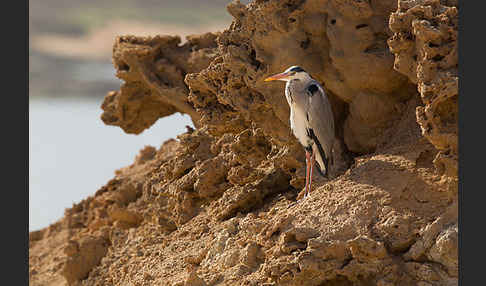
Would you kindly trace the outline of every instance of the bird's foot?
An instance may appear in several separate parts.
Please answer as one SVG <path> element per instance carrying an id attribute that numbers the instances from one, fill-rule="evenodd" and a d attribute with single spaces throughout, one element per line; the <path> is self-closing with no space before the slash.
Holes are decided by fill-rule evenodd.
<path id="1" fill-rule="evenodd" d="M 309 190 L 306 194 L 305 192 L 303 199 L 309 199 L 311 197 L 310 192 Z"/>
<path id="2" fill-rule="evenodd" d="M 305 192 L 303 196 L 301 197 L 303 198 L 298 199 L 297 202 L 298 203 L 302 202 L 308 198 L 309 196 L 310 198 L 310 192 Z"/>

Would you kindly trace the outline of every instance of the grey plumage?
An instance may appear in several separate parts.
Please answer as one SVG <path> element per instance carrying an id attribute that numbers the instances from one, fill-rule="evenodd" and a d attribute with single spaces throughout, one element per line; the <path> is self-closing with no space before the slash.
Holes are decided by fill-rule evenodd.
<path id="1" fill-rule="evenodd" d="M 281 80 L 286 81 L 285 91 L 285 95 L 290 108 L 290 123 L 293 133 L 306 150 L 307 159 L 311 153 L 312 154 L 310 167 L 309 164 L 306 165 L 311 168 L 310 177 L 310 182 L 312 179 L 312 170 L 314 155 L 319 167 L 318 169 L 322 175 L 328 175 L 329 164 L 333 164 L 332 149 L 335 137 L 334 121 L 330 103 L 321 85 L 301 68 L 297 66 L 292 66 L 282 73 L 269 77 L 264 81 L 277 80 Z M 306 195 L 307 193 L 307 176 L 306 178 Z"/>
<path id="2" fill-rule="evenodd" d="M 328 162 L 332 162 L 332 147 L 334 140 L 334 122 L 333 115 L 329 101 L 323 89 L 320 84 L 309 76 L 302 79 L 294 79 L 286 82 L 285 92 L 291 111 L 290 120 L 292 131 L 302 145 L 307 149 L 312 148 L 312 152 L 316 155 L 316 161 L 318 162 L 322 175 L 327 174 Z M 321 145 L 323 150 L 318 150 Z"/>

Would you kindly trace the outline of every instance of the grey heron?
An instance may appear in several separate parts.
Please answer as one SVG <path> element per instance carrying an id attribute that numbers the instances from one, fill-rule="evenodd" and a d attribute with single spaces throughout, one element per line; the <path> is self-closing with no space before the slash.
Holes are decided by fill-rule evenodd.
<path id="1" fill-rule="evenodd" d="M 264 80 L 269 81 L 277 80 L 286 81 L 285 90 L 285 95 L 290 108 L 290 123 L 292 131 L 295 136 L 305 149 L 306 155 L 306 178 L 304 198 L 308 196 L 310 192 L 312 183 L 313 169 L 316 160 L 318 164 L 318 170 L 323 176 L 328 178 L 328 173 L 329 163 L 333 164 L 332 150 L 335 137 L 334 120 L 330 103 L 321 85 L 299 66 L 292 66 L 281 73 L 273 75 Z"/>

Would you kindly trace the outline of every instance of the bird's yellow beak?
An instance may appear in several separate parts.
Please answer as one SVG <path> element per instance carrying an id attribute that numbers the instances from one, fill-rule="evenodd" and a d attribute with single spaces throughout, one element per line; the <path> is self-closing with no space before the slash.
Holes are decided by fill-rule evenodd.
<path id="1" fill-rule="evenodd" d="M 269 81 L 280 80 L 285 78 L 291 74 L 287 72 L 283 72 L 285 73 L 281 73 L 273 75 L 265 79 L 264 81 Z"/>

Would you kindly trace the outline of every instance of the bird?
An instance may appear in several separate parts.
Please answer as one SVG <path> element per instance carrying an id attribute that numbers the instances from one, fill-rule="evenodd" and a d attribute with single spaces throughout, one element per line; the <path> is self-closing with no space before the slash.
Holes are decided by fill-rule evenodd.
<path id="1" fill-rule="evenodd" d="M 268 77 L 263 81 L 273 81 L 277 80 L 286 82 L 285 89 L 285 96 L 290 108 L 290 125 L 293 133 L 305 150 L 306 156 L 306 178 L 304 199 L 309 196 L 312 184 L 313 169 L 316 161 L 319 173 L 324 177 L 328 178 L 329 170 L 329 164 L 333 164 L 333 160 L 332 151 L 335 138 L 334 119 L 332 109 L 326 93 L 319 82 L 311 77 L 304 69 L 299 66 L 291 66 L 281 73 Z"/>

